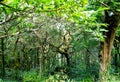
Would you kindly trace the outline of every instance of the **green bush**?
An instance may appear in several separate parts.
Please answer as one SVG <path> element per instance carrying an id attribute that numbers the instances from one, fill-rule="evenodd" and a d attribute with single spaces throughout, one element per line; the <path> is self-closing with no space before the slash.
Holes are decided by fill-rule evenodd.
<path id="1" fill-rule="evenodd" d="M 120 82 L 120 79 L 118 75 L 109 75 L 108 78 L 108 82 Z"/>
<path id="2" fill-rule="evenodd" d="M 0 78 L 0 82 L 3 82 L 2 78 L 1 80 Z"/>
<path id="3" fill-rule="evenodd" d="M 86 78 L 81 82 L 93 82 L 92 78 Z"/>
<path id="4" fill-rule="evenodd" d="M 34 70 L 27 72 L 24 73 L 23 78 L 23 82 L 41 82 L 39 74 L 36 74 L 38 73 Z"/>

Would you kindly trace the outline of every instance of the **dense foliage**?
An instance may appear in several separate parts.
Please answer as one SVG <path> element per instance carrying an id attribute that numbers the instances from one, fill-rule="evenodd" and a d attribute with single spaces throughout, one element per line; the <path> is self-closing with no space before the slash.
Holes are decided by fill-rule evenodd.
<path id="1" fill-rule="evenodd" d="M 105 82 L 119 82 L 120 64 L 120 55 L 119 57 L 120 51 L 120 36 L 119 38 L 120 32 L 119 26 L 120 10 L 120 2 L 117 0 L 1 0 L 0 3 L 0 78 L 0 82 L 47 82 L 94 82 L 98 81 Z"/>

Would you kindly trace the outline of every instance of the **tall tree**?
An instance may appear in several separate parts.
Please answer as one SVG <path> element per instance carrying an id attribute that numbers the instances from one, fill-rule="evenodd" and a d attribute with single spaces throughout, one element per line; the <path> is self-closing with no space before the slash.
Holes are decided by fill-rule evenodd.
<path id="1" fill-rule="evenodd" d="M 105 41 L 101 43 L 101 47 L 102 47 L 100 55 L 101 55 L 100 68 L 100 72 L 101 82 L 104 82 L 105 78 L 106 79 L 105 75 L 108 70 L 107 70 L 109 67 L 111 60 L 111 52 L 112 48 L 116 33 L 120 20 L 120 18 L 119 20 L 120 16 L 119 13 L 115 12 L 111 11 L 111 12 L 107 11 L 109 10 L 105 10 L 105 14 L 104 12 L 105 18 L 105 23 L 109 24 L 108 25 L 105 29 L 108 31 L 103 33 L 105 34 L 102 35 L 105 35 Z M 114 14 L 112 15 L 110 15 L 111 13 L 112 12 Z"/>
<path id="2" fill-rule="evenodd" d="M 97 1 L 99 2 L 103 5 L 107 7 L 109 9 L 105 10 L 104 11 L 104 21 L 107 25 L 107 27 L 105 27 L 105 31 L 106 30 L 103 34 L 105 37 L 103 42 L 101 42 L 101 46 L 100 59 L 100 78 L 101 82 L 105 82 L 107 81 L 107 77 L 105 76 L 107 76 L 107 72 L 109 68 L 111 61 L 111 52 L 113 44 L 117 30 L 118 26 L 120 22 L 120 12 L 118 11 L 119 7 L 118 6 L 120 5 L 115 4 L 118 2 L 115 0 L 110 1 L 112 0 L 108 1 L 104 1 L 104 2 Z"/>

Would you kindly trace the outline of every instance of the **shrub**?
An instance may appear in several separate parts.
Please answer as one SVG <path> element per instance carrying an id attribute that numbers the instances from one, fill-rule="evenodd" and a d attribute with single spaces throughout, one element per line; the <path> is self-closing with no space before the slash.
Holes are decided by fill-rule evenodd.
<path id="1" fill-rule="evenodd" d="M 34 70 L 32 70 L 28 72 L 24 72 L 23 78 L 23 82 L 41 82 L 43 80 L 40 80 L 40 78 L 39 74 L 36 74 L 38 73 Z"/>

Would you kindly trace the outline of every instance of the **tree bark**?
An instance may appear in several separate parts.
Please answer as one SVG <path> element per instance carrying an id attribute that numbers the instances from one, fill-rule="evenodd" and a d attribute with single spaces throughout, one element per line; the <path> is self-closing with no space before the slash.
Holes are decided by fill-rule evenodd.
<path id="1" fill-rule="evenodd" d="M 42 81 L 42 69 L 43 71 L 42 67 L 43 69 L 42 62 L 42 55 L 41 53 L 39 57 L 40 65 L 40 81 Z"/>
<path id="2" fill-rule="evenodd" d="M 4 51 L 4 38 L 2 38 L 1 41 L 1 46 L 2 58 L 2 78 L 4 78 L 5 74 L 5 64 Z"/>
<path id="3" fill-rule="evenodd" d="M 89 70 L 90 66 L 90 53 L 88 49 L 86 49 L 86 55 L 85 60 L 86 66 L 86 70 Z"/>
<path id="4" fill-rule="evenodd" d="M 100 73 L 100 81 L 103 82 L 107 82 L 107 73 L 110 65 L 111 57 L 111 52 L 115 36 L 117 29 L 119 24 L 120 16 L 119 14 L 114 12 L 115 13 L 111 16 L 110 16 L 108 11 L 106 9 L 105 11 L 105 23 L 106 23 L 109 25 L 104 29 L 108 30 L 102 34 L 106 37 L 105 38 L 104 42 L 101 42 L 101 46 L 100 61 L 100 71 L 99 69 Z"/>
<path id="5" fill-rule="evenodd" d="M 70 64 L 70 59 L 69 54 L 67 50 L 63 51 L 62 51 L 58 49 L 57 51 L 62 55 L 64 55 L 66 59 L 67 65 L 69 68 Z"/>
<path id="6" fill-rule="evenodd" d="M 70 61 L 69 54 L 65 54 L 67 64 L 68 68 L 70 65 Z"/>
<path id="7" fill-rule="evenodd" d="M 114 60 L 115 72 L 118 73 L 119 72 L 120 62 L 120 36 L 116 36 L 115 39 L 116 39 L 114 44 L 115 50 Z"/>

